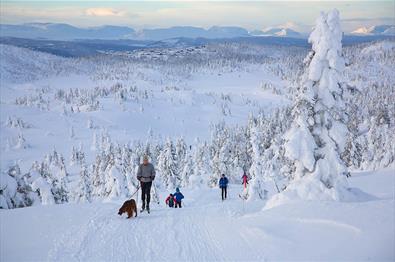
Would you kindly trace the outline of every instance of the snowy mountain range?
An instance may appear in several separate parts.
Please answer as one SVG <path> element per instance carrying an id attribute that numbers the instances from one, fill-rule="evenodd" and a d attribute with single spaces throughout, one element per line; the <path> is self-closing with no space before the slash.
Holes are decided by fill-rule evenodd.
<path id="1" fill-rule="evenodd" d="M 135 35 L 135 30 L 129 27 L 113 26 L 106 26 L 87 28 L 80 28 L 72 26 L 68 24 L 56 23 L 27 23 L 29 24 L 16 25 L 0 24 L 0 36 L 8 36 L 26 38 L 41 38 L 46 39 L 67 40 L 83 38 L 88 39 L 96 38 L 97 39 L 111 39 L 130 38 Z"/>
<path id="2" fill-rule="evenodd" d="M 166 28 L 157 28 L 136 30 L 130 27 L 105 25 L 105 26 L 86 28 L 80 28 L 68 24 L 58 23 L 28 23 L 18 25 L 0 24 L 0 37 L 12 37 L 36 39 L 68 40 L 83 39 L 124 39 L 147 40 L 161 40 L 175 38 L 201 38 L 214 39 L 257 36 L 262 36 L 301 37 L 307 36 L 299 32 L 295 28 L 300 29 L 299 27 L 295 27 L 292 23 L 262 30 L 258 30 L 248 31 L 242 27 L 228 26 L 213 26 L 207 29 L 191 26 L 177 26 Z"/>
<path id="3" fill-rule="evenodd" d="M 296 38 L 305 37 L 305 35 L 292 29 L 283 27 L 276 27 L 274 28 L 270 28 L 266 30 L 260 31 L 262 30 L 255 30 L 251 32 L 252 35 L 259 36 L 271 36 L 288 37 L 292 37 Z"/>
<path id="4" fill-rule="evenodd" d="M 17 25 L 1 24 L 0 27 L 0 35 L 9 37 L 30 38 L 37 39 L 37 38 L 57 40 L 91 39 L 127 39 L 150 40 L 160 40 L 179 37 L 196 38 L 200 37 L 212 39 L 213 38 L 231 38 L 236 37 L 249 36 L 248 30 L 240 27 L 234 27 L 214 26 L 206 30 L 204 28 L 188 26 L 177 26 L 168 28 L 144 29 L 137 31 L 129 27 L 105 25 L 105 26 L 86 28 L 80 28 L 68 24 L 54 23 L 28 23 L 26 24 Z"/>
<path id="5" fill-rule="evenodd" d="M 307 33 L 311 28 L 289 22 L 285 24 L 258 30 L 249 31 L 241 27 L 231 26 L 213 26 L 207 29 L 199 27 L 189 26 L 177 26 L 166 28 L 156 28 L 136 30 L 130 27 L 107 25 L 96 27 L 82 28 L 62 23 L 28 23 L 16 25 L 6 24 L 0 24 L 0 37 L 12 37 L 34 39 L 66 40 L 67 41 L 79 39 L 91 39 L 114 40 L 122 39 L 137 40 L 147 40 L 158 41 L 175 38 L 188 38 L 195 39 L 199 38 L 214 39 L 225 39 L 241 37 L 266 36 L 296 38 L 307 38 Z M 395 26 L 391 25 L 379 25 L 366 28 L 368 27 L 362 27 L 351 32 L 352 35 L 368 36 L 393 36 L 395 33 Z"/>
<path id="6" fill-rule="evenodd" d="M 352 30 L 352 34 L 361 35 L 391 35 L 391 36 L 395 35 L 395 26 L 393 25 L 376 25 L 378 26 L 366 27 L 361 27 L 353 31 Z"/>

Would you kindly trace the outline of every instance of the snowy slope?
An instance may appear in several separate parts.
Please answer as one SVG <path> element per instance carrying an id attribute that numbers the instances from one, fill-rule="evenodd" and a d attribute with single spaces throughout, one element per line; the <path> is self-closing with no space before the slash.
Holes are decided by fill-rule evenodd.
<path id="1" fill-rule="evenodd" d="M 176 261 L 180 260 L 197 261 L 217 260 L 221 261 L 238 260 L 267 261 L 278 260 L 301 260 L 394 261 L 394 190 L 395 169 L 388 169 L 383 171 L 354 173 L 350 181 L 351 185 L 359 188 L 372 195 L 372 200 L 364 202 L 300 202 L 265 210 L 261 210 L 265 202 L 255 201 L 244 203 L 237 195 L 241 189 L 239 185 L 232 185 L 229 191 L 230 195 L 229 200 L 221 203 L 218 189 L 182 189 L 186 197 L 184 209 L 179 210 L 166 208 L 162 202 L 167 192 L 162 192 L 160 205 L 153 205 L 151 214 L 139 214 L 137 218 L 129 220 L 116 214 L 122 200 L 106 203 L 54 205 L 0 211 L 1 231 L 1 261 L 140 261 L 144 260 L 159 261 Z"/>
<path id="2" fill-rule="evenodd" d="M 210 55 L 222 49 L 189 51 L 185 49 L 162 49 L 137 52 L 128 56 L 123 53 L 117 56 L 106 56 L 97 58 L 75 59 L 66 59 L 51 55 L 5 45 L 1 45 L 1 78 L 2 82 L 1 97 L 1 163 L 5 166 L 19 160 L 23 168 L 30 168 L 31 164 L 55 148 L 68 157 L 72 147 L 82 145 L 89 159 L 94 158 L 94 152 L 89 152 L 95 133 L 99 135 L 104 129 L 117 142 L 121 144 L 131 141 L 146 141 L 150 131 L 156 139 L 163 140 L 167 137 L 184 137 L 188 143 L 193 143 L 196 138 L 203 139 L 210 137 L 210 126 L 221 121 L 234 125 L 245 123 L 249 113 L 257 114 L 263 108 L 268 112 L 275 108 L 290 104 L 288 98 L 263 89 L 261 85 L 268 83 L 280 89 L 290 84 L 271 71 L 269 66 L 247 63 L 214 66 L 205 64 L 206 60 L 212 63 Z M 97 109 L 91 109 L 78 100 L 70 104 L 64 100 L 54 99 L 59 89 L 67 92 L 78 89 L 89 94 L 94 94 L 98 87 L 108 90 L 120 83 L 126 89 L 135 88 L 133 92 L 129 92 L 133 97 L 122 100 L 113 92 L 106 96 L 95 98 L 99 105 Z M 188 72 L 181 64 L 172 66 L 165 65 L 172 59 L 178 59 L 182 62 L 188 64 L 185 60 L 195 56 L 203 60 L 203 65 L 198 64 Z M 8 117 L 24 120 L 31 128 L 11 128 L 6 125 Z M 26 148 L 15 148 L 14 142 L 21 132 L 26 140 Z M 281 56 L 281 50 L 273 52 L 263 50 L 264 55 L 270 52 L 272 57 Z M 74 129 L 75 136 L 70 138 L 70 128 Z M 77 108 L 78 112 L 70 113 L 70 107 Z M 15 104 L 17 99 L 24 100 L 23 104 Z M 93 124 L 92 129 L 86 126 L 90 120 Z M 226 115 L 222 112 L 225 106 Z"/>

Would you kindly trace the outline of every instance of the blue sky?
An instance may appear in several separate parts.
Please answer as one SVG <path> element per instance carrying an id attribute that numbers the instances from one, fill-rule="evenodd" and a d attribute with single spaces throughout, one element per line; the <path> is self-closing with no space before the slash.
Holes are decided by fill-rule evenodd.
<path id="1" fill-rule="evenodd" d="M 395 9 L 394 0 L 382 1 L 242 1 L 138 1 L 19 1 L 1 1 L 1 23 L 16 24 L 34 22 L 55 22 L 68 23 L 76 26 L 85 27 L 98 26 L 106 24 L 130 26 L 138 29 L 143 28 L 163 27 L 187 25 L 203 27 L 207 28 L 214 25 L 240 26 L 249 29 L 262 29 L 273 26 L 286 25 L 299 31 L 308 31 L 320 11 L 326 11 L 336 7 L 340 12 L 344 31 L 351 31 L 362 26 L 370 26 L 380 24 L 394 24 L 394 15 Z"/>

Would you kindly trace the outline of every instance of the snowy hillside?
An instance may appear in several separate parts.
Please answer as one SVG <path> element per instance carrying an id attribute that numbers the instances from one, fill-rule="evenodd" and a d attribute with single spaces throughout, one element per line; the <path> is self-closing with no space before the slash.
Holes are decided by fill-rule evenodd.
<path id="1" fill-rule="evenodd" d="M 220 202 L 219 189 L 185 189 L 185 207 L 179 210 L 166 208 L 163 203 L 166 192 L 161 193 L 161 205 L 154 205 L 150 216 L 144 213 L 130 220 L 117 216 L 121 201 L 104 203 L 76 204 L 24 208 L 8 211 L 0 209 L 1 242 L 1 261 L 162 261 L 186 260 L 191 261 L 202 261 L 213 260 L 220 261 L 239 260 L 243 261 L 304 260 L 390 261 L 394 259 L 394 189 L 395 169 L 389 169 L 378 172 L 363 172 L 353 173 L 349 183 L 369 194 L 371 198 L 361 202 L 340 203 L 332 202 L 301 202 L 262 211 L 263 202 L 257 201 L 244 203 L 237 195 L 242 185 L 231 185 L 229 201 Z"/>

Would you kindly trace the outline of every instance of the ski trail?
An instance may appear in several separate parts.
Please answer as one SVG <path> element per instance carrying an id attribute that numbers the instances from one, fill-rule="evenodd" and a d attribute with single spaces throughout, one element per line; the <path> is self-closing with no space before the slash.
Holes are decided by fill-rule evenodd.
<path id="1" fill-rule="evenodd" d="M 91 216 L 83 223 L 70 229 L 67 233 L 54 240 L 53 248 L 49 251 L 47 261 L 172 261 L 176 260 L 189 261 L 265 260 L 263 250 L 257 251 L 253 249 L 254 244 L 246 239 L 244 230 L 232 230 L 236 228 L 244 228 L 240 221 L 241 214 L 234 211 L 241 208 L 241 203 L 235 199 L 223 202 L 219 200 L 209 201 L 217 191 L 210 191 L 209 195 L 201 198 L 191 199 L 180 209 L 164 207 L 153 204 L 151 214 L 139 213 L 137 218 L 128 219 L 124 216 L 120 217 L 116 214 L 119 206 L 115 204 L 105 204 L 93 212 Z"/>
<path id="2" fill-rule="evenodd" d="M 113 259 L 119 251 L 120 253 L 126 252 L 124 259 L 126 261 L 128 257 L 128 248 L 120 250 L 119 247 L 126 247 L 129 245 L 125 245 L 125 240 L 128 234 L 119 234 L 123 227 L 122 218 L 116 217 L 113 209 L 108 209 L 107 207 L 98 209 L 85 225 L 78 227 L 71 228 L 68 233 L 55 240 L 54 247 L 49 252 L 48 257 L 48 261 L 81 261 L 106 260 L 106 255 Z M 101 251 L 105 251 L 102 255 L 97 249 L 99 246 Z"/>
<path id="3" fill-rule="evenodd" d="M 256 250 L 254 243 L 262 241 L 263 234 L 259 234 L 255 242 L 250 239 L 244 237 L 245 229 L 246 227 L 240 220 L 243 216 L 241 212 L 235 212 L 235 202 L 227 200 L 222 203 L 222 207 L 219 211 L 216 219 L 209 219 L 208 215 L 204 221 L 206 230 L 212 240 L 218 248 L 221 258 L 220 260 L 227 261 L 235 260 L 240 261 L 265 261 L 264 250 Z M 242 209 L 241 204 L 238 208 Z M 234 252 L 229 253 L 230 249 Z M 214 211 L 206 211 L 209 213 Z"/>

